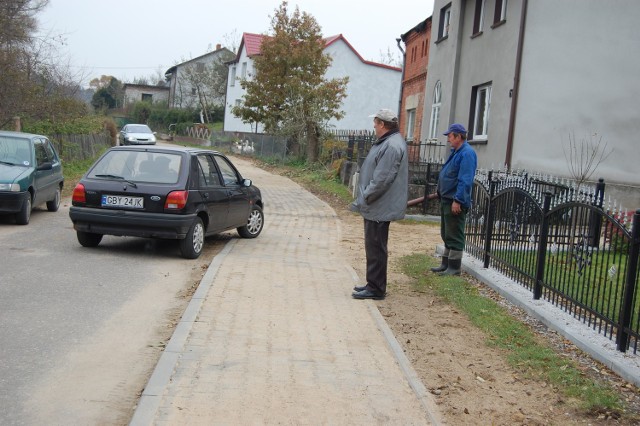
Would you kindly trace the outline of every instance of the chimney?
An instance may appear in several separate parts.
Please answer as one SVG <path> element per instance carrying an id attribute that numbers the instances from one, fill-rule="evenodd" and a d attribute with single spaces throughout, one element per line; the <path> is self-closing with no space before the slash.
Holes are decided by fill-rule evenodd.
<path id="1" fill-rule="evenodd" d="M 221 48 L 221 44 L 216 44 L 216 50 L 220 50 Z"/>

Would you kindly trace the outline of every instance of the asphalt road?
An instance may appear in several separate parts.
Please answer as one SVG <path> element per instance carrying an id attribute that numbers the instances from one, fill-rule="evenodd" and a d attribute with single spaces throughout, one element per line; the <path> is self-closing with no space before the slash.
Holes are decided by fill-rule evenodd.
<path id="1" fill-rule="evenodd" d="M 0 216 L 0 424 L 50 424 L 102 424 L 127 423 L 139 394 L 156 362 L 165 339 L 170 337 L 175 320 L 179 319 L 188 301 L 191 289 L 214 255 L 229 237 L 222 236 L 208 239 L 205 253 L 197 261 L 181 259 L 177 242 L 105 236 L 99 248 L 83 248 L 78 243 L 68 215 L 69 199 L 64 199 L 58 212 L 50 213 L 44 205 L 33 211 L 29 226 L 18 226 L 10 216 Z"/>

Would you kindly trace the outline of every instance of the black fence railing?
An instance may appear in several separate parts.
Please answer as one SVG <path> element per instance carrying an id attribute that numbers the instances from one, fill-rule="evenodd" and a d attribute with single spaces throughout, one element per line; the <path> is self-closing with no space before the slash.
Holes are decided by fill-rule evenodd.
<path id="1" fill-rule="evenodd" d="M 467 242 L 466 251 L 483 262 L 485 268 L 492 267 L 531 291 L 534 299 L 542 298 L 570 313 L 610 339 L 615 337 L 618 350 L 625 352 L 631 347 L 636 354 L 640 338 L 640 300 L 637 294 L 639 250 L 640 246 L 640 210 L 631 214 L 605 201 L 603 180 L 588 190 L 580 190 L 568 181 L 561 182 L 548 177 L 532 176 L 523 173 L 493 172 L 479 171 L 476 176 L 472 199 L 473 204 L 466 223 Z"/>

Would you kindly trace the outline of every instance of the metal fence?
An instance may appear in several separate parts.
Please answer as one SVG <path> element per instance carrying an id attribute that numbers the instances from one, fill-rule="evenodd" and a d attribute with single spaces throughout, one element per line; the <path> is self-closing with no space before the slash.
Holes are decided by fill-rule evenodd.
<path id="1" fill-rule="evenodd" d="M 550 177 L 516 172 L 481 171 L 477 172 L 472 197 L 472 208 L 467 216 L 466 232 L 467 238 L 466 251 L 484 262 L 484 268 L 492 267 L 531 291 L 534 299 L 542 298 L 570 313 L 610 339 L 615 337 L 618 350 L 625 352 L 631 347 L 636 354 L 640 335 L 640 301 L 637 296 L 638 266 L 640 243 L 640 210 L 630 213 L 605 198 L 605 186 L 602 179 L 596 186 L 584 189 L 576 187 L 575 183 Z"/>

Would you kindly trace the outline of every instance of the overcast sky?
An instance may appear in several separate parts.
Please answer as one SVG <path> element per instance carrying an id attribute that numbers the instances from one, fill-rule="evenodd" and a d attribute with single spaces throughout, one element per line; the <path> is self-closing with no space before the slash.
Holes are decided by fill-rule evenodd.
<path id="1" fill-rule="evenodd" d="M 124 82 L 130 82 L 136 77 L 147 77 L 162 73 L 175 64 L 202 55 L 219 44 L 224 46 L 235 37 L 238 42 L 242 33 L 267 33 L 270 28 L 271 17 L 280 4 L 281 0 L 233 0 L 229 1 L 209 0 L 111 0 L 107 2 L 92 0 L 51 0 L 45 10 L 38 15 L 42 34 L 62 35 L 66 42 L 59 50 L 62 59 L 69 62 L 76 74 L 83 77 L 83 85 L 87 85 L 91 79 L 103 75 L 111 75 Z M 323 36 L 342 34 L 364 59 L 378 62 L 389 49 L 395 54 L 399 52 L 396 39 L 433 14 L 433 0 L 408 0 L 389 2 L 370 0 L 291 0 L 288 7 L 291 12 L 298 6 L 301 12 L 312 14 L 321 27 Z"/>

